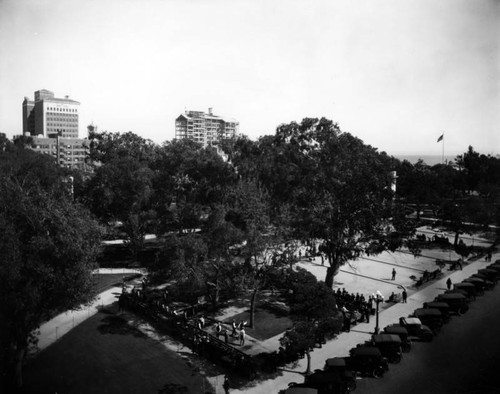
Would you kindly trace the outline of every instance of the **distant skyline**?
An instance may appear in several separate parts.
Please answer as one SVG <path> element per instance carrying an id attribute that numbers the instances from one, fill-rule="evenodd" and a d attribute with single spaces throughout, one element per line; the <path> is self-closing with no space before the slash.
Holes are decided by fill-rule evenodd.
<path id="1" fill-rule="evenodd" d="M 461 154 L 471 145 L 480 153 L 500 155 L 500 1 L 496 0 L 281 0 L 84 0 L 78 1 L 48 0 L 0 0 L 0 131 L 11 137 L 22 132 L 21 104 L 25 95 L 32 99 L 34 91 L 44 89 L 52 90 L 57 97 L 68 96 L 80 102 L 80 136 L 86 136 L 86 126 L 93 122 L 101 131 L 120 132 L 132 131 L 158 143 L 174 138 L 175 118 L 186 109 L 207 111 L 211 106 L 215 114 L 238 119 L 241 131 L 253 139 L 274 133 L 278 125 L 308 117 L 326 117 L 339 123 L 341 129 L 392 155 L 410 154 L 441 155 L 442 146 L 436 139 L 444 133 L 445 155 Z"/>

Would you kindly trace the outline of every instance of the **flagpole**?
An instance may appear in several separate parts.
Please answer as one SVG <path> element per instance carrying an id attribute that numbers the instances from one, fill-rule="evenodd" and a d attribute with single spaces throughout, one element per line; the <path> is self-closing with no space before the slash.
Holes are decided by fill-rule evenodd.
<path id="1" fill-rule="evenodd" d="M 442 139 L 442 164 L 444 164 L 444 134 L 443 132 Z"/>

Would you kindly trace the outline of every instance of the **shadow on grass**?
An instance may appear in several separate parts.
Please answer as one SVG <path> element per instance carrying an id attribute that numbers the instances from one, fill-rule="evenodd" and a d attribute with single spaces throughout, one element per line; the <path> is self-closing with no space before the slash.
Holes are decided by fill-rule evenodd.
<path id="1" fill-rule="evenodd" d="M 147 338 L 147 336 L 143 333 L 137 329 L 129 325 L 125 319 L 120 316 L 110 314 L 102 319 L 100 325 L 96 328 L 102 335 L 108 334 L 127 335 L 131 335 L 135 337 L 142 338 Z"/>
<path id="2" fill-rule="evenodd" d="M 181 394 L 188 393 L 188 388 L 185 386 L 173 383 L 166 383 L 158 392 L 158 394 Z"/>

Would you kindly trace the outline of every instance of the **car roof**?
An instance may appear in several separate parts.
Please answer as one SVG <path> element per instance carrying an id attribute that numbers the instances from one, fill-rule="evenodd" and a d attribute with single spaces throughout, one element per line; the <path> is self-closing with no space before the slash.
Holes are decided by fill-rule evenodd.
<path id="1" fill-rule="evenodd" d="M 330 358 L 326 360 L 325 365 L 329 367 L 338 367 L 342 366 L 342 367 L 346 366 L 346 363 L 344 358 L 336 357 L 332 358 Z"/>
<path id="2" fill-rule="evenodd" d="M 381 354 L 380 350 L 376 347 L 372 347 L 362 346 L 363 347 L 359 347 L 351 349 L 351 355 L 356 356 L 380 356 Z"/>
<path id="3" fill-rule="evenodd" d="M 314 388 L 302 387 L 289 387 L 285 392 L 285 394 L 318 394 L 318 390 Z"/>
<path id="4" fill-rule="evenodd" d="M 392 342 L 402 343 L 401 342 L 401 340 L 399 336 L 394 334 L 390 334 L 386 333 L 387 334 L 377 334 L 372 336 L 373 339 L 375 343 Z"/>
<path id="5" fill-rule="evenodd" d="M 407 335 L 408 334 L 408 330 L 405 328 L 398 325 L 392 325 L 384 328 L 384 331 L 390 334 L 403 334 Z"/>
<path id="6" fill-rule="evenodd" d="M 429 302 L 425 303 L 425 305 L 431 308 L 449 308 L 449 306 L 446 302 L 432 301 L 433 302 Z"/>
<path id="7" fill-rule="evenodd" d="M 406 323 L 406 324 L 413 325 L 420 325 L 422 324 L 421 320 L 416 317 L 406 317 L 404 319 Z"/>
<path id="8" fill-rule="evenodd" d="M 446 293 L 442 294 L 439 294 L 437 298 L 440 299 L 445 300 L 462 299 L 466 299 L 466 298 L 463 294 L 457 293 Z"/>
<path id="9" fill-rule="evenodd" d="M 462 287 L 473 287 L 475 286 L 471 283 L 467 283 L 461 282 L 460 283 L 456 283 L 455 286 L 459 288 Z"/>
<path id="10" fill-rule="evenodd" d="M 434 308 L 419 308 L 414 311 L 414 313 L 416 317 L 421 316 L 440 316 L 443 314 L 438 309 Z"/>

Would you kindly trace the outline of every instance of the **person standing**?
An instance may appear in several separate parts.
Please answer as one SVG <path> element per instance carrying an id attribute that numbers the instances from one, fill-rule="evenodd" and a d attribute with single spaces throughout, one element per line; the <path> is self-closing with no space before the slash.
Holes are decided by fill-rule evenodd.
<path id="1" fill-rule="evenodd" d="M 229 394 L 230 384 L 229 380 L 228 375 L 225 375 L 224 380 L 223 387 L 225 394 Z"/>
<path id="2" fill-rule="evenodd" d="M 244 328 L 242 328 L 239 335 L 240 337 L 240 346 L 244 346 L 245 342 L 246 333 L 245 332 Z"/>
<path id="3" fill-rule="evenodd" d="M 232 323 L 232 331 L 231 335 L 232 337 L 236 337 L 237 336 L 236 329 L 237 328 L 235 320 L 233 318 L 231 325 Z"/>
<path id="4" fill-rule="evenodd" d="M 218 322 L 216 328 L 216 336 L 218 340 L 219 337 L 222 333 L 222 327 L 220 322 Z"/>
<path id="5" fill-rule="evenodd" d="M 452 282 L 450 278 L 448 278 L 446 282 L 446 283 L 448 290 L 450 290 L 452 285 Z"/>
<path id="6" fill-rule="evenodd" d="M 406 289 L 403 289 L 402 296 L 402 301 L 403 303 L 407 303 L 407 294 Z"/>
<path id="7" fill-rule="evenodd" d="M 396 271 L 394 267 L 392 270 L 392 280 L 394 281 L 396 277 Z"/>

